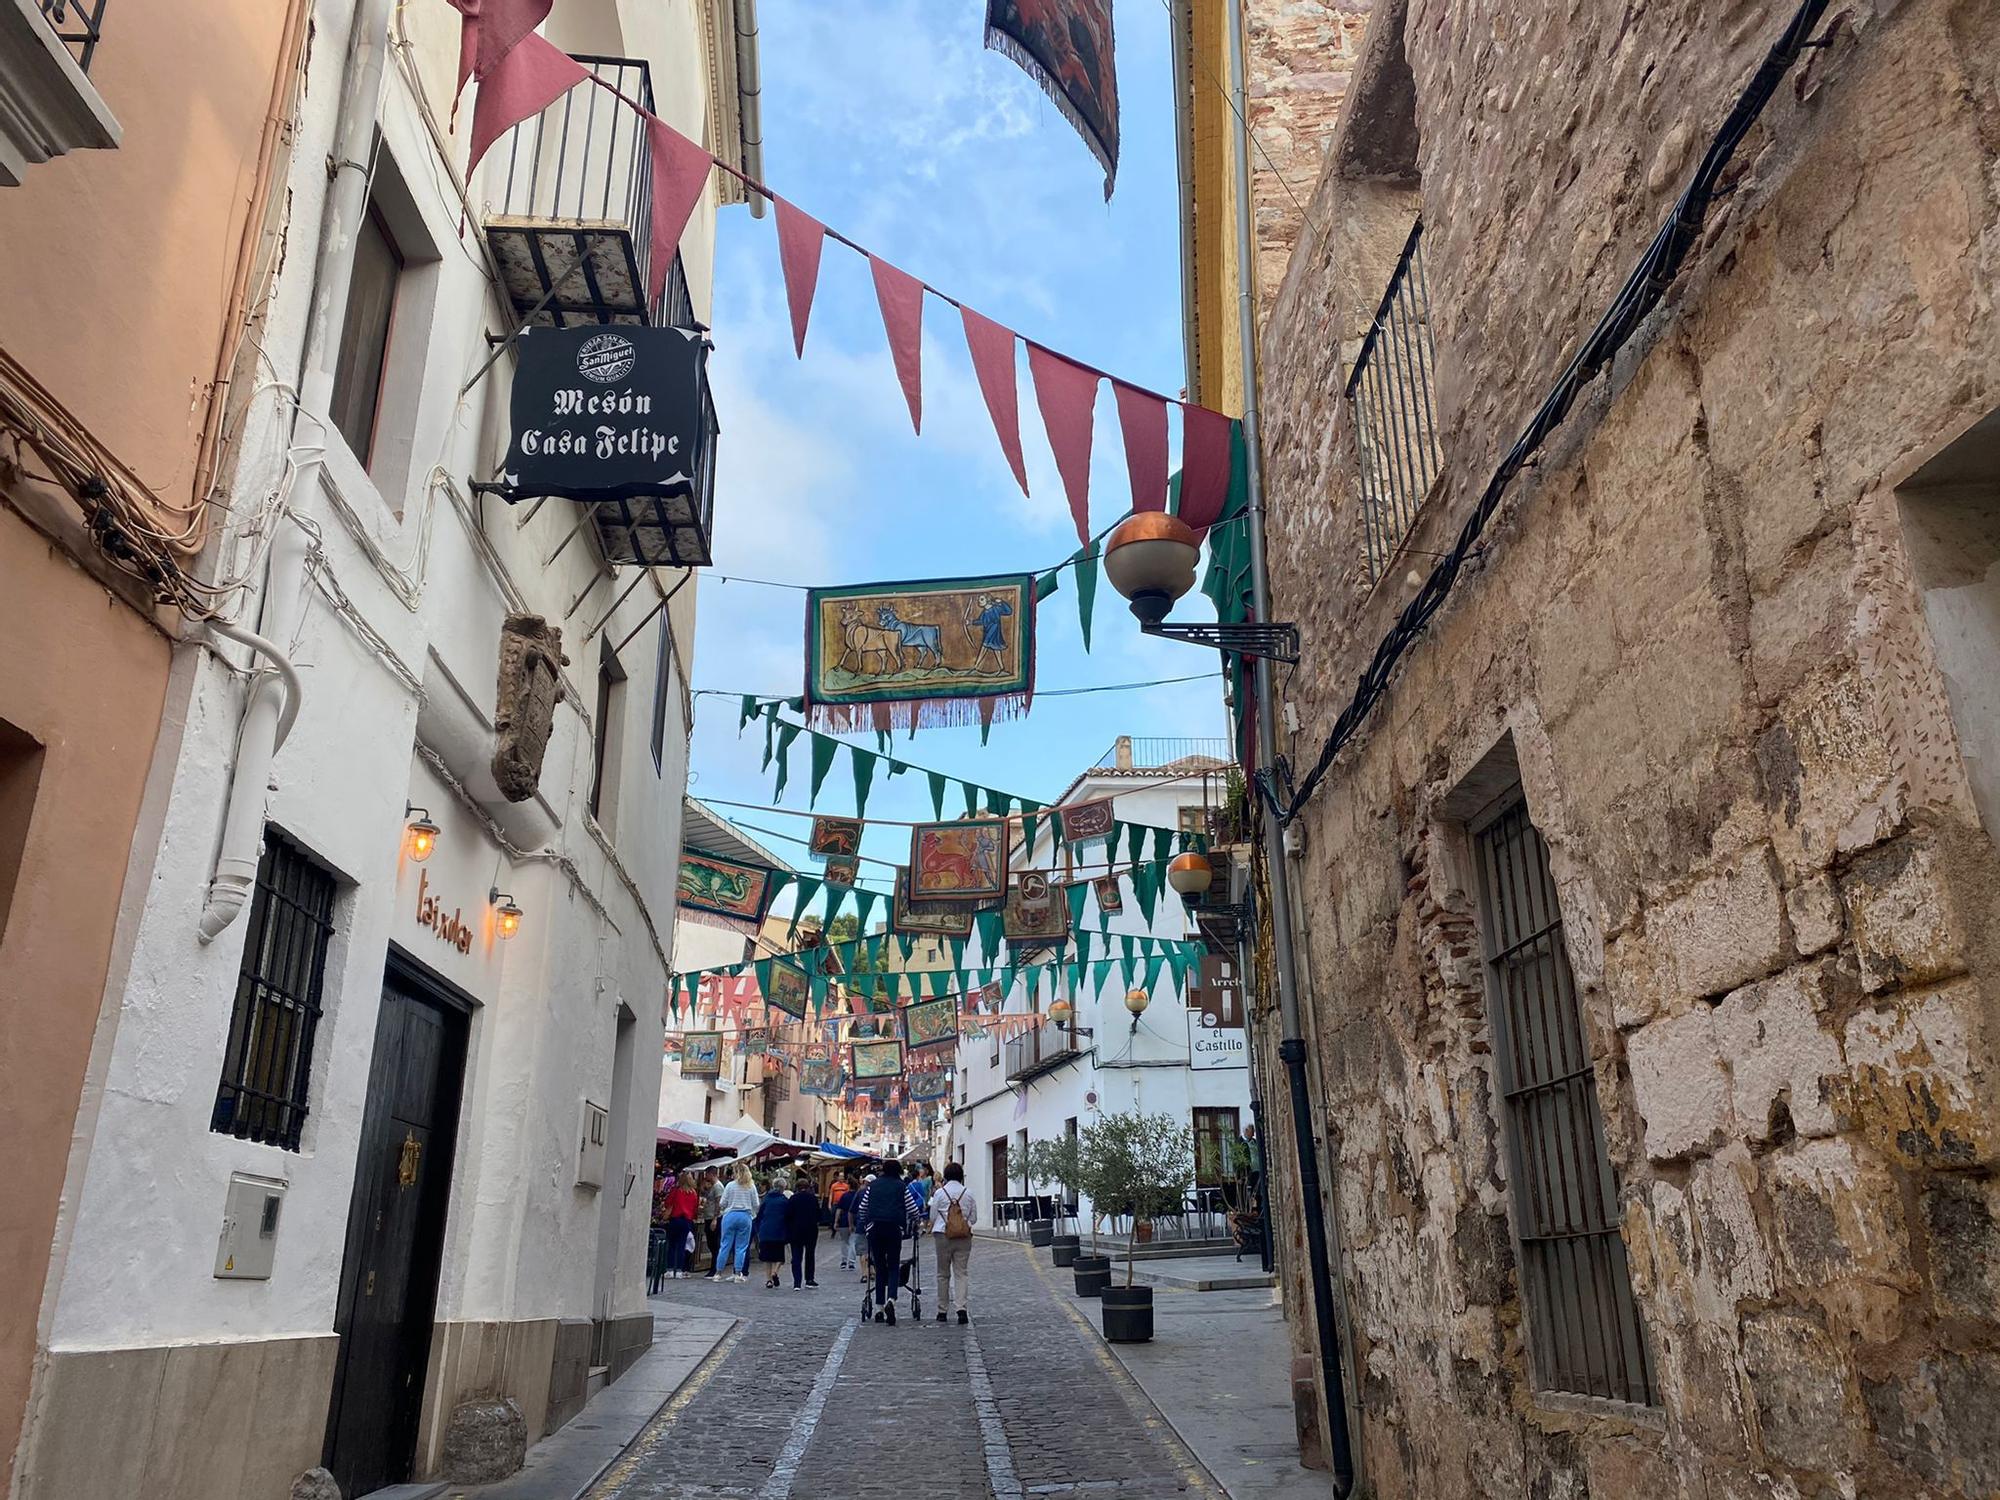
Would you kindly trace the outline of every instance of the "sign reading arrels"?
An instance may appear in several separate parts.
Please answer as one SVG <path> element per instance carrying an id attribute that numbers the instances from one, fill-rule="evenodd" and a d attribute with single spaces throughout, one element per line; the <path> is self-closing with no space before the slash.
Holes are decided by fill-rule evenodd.
<path id="1" fill-rule="evenodd" d="M 1248 1050 L 1241 979 L 1231 958 L 1213 954 L 1202 957 L 1195 993 L 1190 997 L 1191 1022 L 1190 1067 L 1199 1070 L 1248 1067 Z"/>

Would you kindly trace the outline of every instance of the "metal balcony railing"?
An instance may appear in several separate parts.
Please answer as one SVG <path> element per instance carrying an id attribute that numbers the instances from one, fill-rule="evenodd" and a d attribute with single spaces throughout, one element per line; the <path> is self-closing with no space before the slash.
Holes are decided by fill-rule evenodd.
<path id="1" fill-rule="evenodd" d="M 1068 1027 L 1050 1022 L 1009 1039 L 1003 1044 L 1005 1057 L 1005 1076 L 1011 1081 L 1044 1073 L 1063 1061 L 1079 1054 L 1074 1035 Z"/>
<path id="2" fill-rule="evenodd" d="M 1169 738 L 1120 736 L 1095 764 L 1094 769 L 1161 769 L 1178 766 L 1190 760 L 1211 760 L 1227 764 L 1233 759 L 1229 741 L 1223 738 Z"/>
<path id="3" fill-rule="evenodd" d="M 97 44 L 101 38 L 102 15 L 108 0 L 38 0 L 40 11 L 59 39 L 68 49 L 82 71 L 88 73 Z"/>
<path id="4" fill-rule="evenodd" d="M 489 180 L 501 189 L 489 217 L 489 234 L 502 239 L 523 238 L 530 285 L 509 285 L 518 305 L 528 293 L 531 307 L 544 296 L 556 327 L 575 320 L 661 323 L 661 308 L 648 305 L 652 180 L 649 142 L 643 123 L 624 100 L 654 109 L 649 67 L 643 60 L 579 54 L 574 58 L 599 81 L 578 83 L 538 115 L 515 126 L 493 149 Z"/>
<path id="5" fill-rule="evenodd" d="M 1434 420 L 1435 348 L 1429 324 L 1429 302 L 1421 245 L 1421 219 L 1412 228 L 1346 386 L 1357 440 L 1365 543 L 1371 580 L 1382 576 L 1407 535 L 1441 467 Z"/>

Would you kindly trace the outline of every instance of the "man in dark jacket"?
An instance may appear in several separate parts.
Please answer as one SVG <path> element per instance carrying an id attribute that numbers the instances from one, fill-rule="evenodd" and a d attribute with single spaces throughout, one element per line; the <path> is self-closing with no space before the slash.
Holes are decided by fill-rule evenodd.
<path id="1" fill-rule="evenodd" d="M 787 1205 L 787 1224 L 793 1289 L 803 1286 L 816 1288 L 815 1269 L 816 1241 L 820 1226 L 820 1203 L 813 1180 L 802 1172 Z"/>
<path id="2" fill-rule="evenodd" d="M 896 1318 L 896 1296 L 900 1283 L 900 1246 L 905 1237 L 920 1220 L 921 1212 L 915 1192 L 903 1181 L 901 1163 L 892 1160 L 885 1162 L 881 1174 L 862 1190 L 856 1212 L 857 1223 L 867 1234 L 873 1277 L 873 1293 L 876 1306 L 875 1321 L 894 1325 Z"/>

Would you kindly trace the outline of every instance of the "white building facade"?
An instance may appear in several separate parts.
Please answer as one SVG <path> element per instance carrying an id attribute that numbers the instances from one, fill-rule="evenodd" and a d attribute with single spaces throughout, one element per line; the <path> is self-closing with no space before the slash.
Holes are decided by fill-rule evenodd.
<path id="1" fill-rule="evenodd" d="M 460 17 L 444 0 L 331 0 L 320 7 L 297 119 L 283 265 L 254 334 L 263 356 L 217 500 L 230 516 L 204 565 L 215 580 L 247 576 L 232 638 L 181 648 L 126 896 L 53 1258 L 16 1496 L 283 1497 L 297 1474 L 325 1461 L 348 1494 L 447 1472 L 454 1413 L 469 1402 L 513 1402 L 526 1443 L 564 1424 L 652 1340 L 643 1271 L 690 720 L 693 572 L 611 566 L 571 501 L 513 505 L 473 490 L 506 451 L 512 354 L 494 349 L 524 315 L 491 224 L 508 187 L 505 141 L 463 188 L 469 96 L 450 133 Z M 563 50 L 645 66 L 656 112 L 729 162 L 748 166 L 741 79 L 755 64 L 731 3 L 563 0 L 546 33 Z M 676 315 L 706 321 L 718 187 L 714 181 L 683 237 Z M 551 706 L 545 748 L 507 782 L 495 760 L 538 693 Z M 525 620 L 560 630 L 560 659 L 512 658 L 502 654 Z"/>
<path id="2" fill-rule="evenodd" d="M 1053 1184 L 1030 1181 L 1025 1171 L 1028 1145 L 1085 1129 L 1100 1114 L 1136 1112 L 1168 1115 L 1187 1125 L 1196 1137 L 1198 1177 L 1204 1185 L 1220 1185 L 1233 1143 L 1251 1122 L 1249 1053 L 1240 992 L 1225 960 L 1210 959 L 1206 1024 L 1193 984 L 1183 993 L 1164 964 L 1139 1016 L 1127 1009 L 1125 977 L 1119 964 L 1090 966 L 1081 985 L 1058 987 L 1075 1012 L 1069 1027 L 1051 1021 L 1003 1039 L 998 1028 L 982 1040 L 961 1041 L 944 1154 L 965 1167 L 967 1183 L 983 1202 L 1059 1191 Z M 1124 823 L 1200 831 L 1208 809 L 1220 805 L 1227 767 L 1220 744 L 1122 739 L 1098 765 L 1082 773 L 1055 803 L 1058 807 L 1110 797 L 1113 816 Z M 1015 849 L 1011 867 L 1050 870 L 1052 884 L 1103 875 L 1107 861 L 1123 862 L 1124 851 L 1064 849 L 1052 818 L 1042 821 L 1032 850 Z M 1123 907 L 1101 924 L 1108 934 L 1173 939 L 1189 938 L 1192 928 L 1181 900 L 1163 886 L 1149 921 L 1128 873 L 1118 876 Z M 1048 1010 L 1059 989 L 1045 980 L 1037 1002 L 1018 980 L 1005 1011 Z M 1103 919 L 1094 893 L 1084 904 L 1083 925 L 1095 932 Z"/>

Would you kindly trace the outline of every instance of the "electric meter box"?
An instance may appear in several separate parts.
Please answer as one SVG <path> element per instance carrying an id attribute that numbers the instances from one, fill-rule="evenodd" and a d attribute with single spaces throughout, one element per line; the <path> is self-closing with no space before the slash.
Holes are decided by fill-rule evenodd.
<path id="1" fill-rule="evenodd" d="M 582 1105 L 577 1183 L 581 1186 L 601 1188 L 604 1181 L 608 1152 L 608 1110 L 586 1099 Z"/>
<path id="2" fill-rule="evenodd" d="M 215 1278 L 268 1280 L 272 1274 L 281 1208 L 288 1184 L 283 1180 L 243 1173 L 232 1173 L 228 1186 L 214 1272 Z"/>

